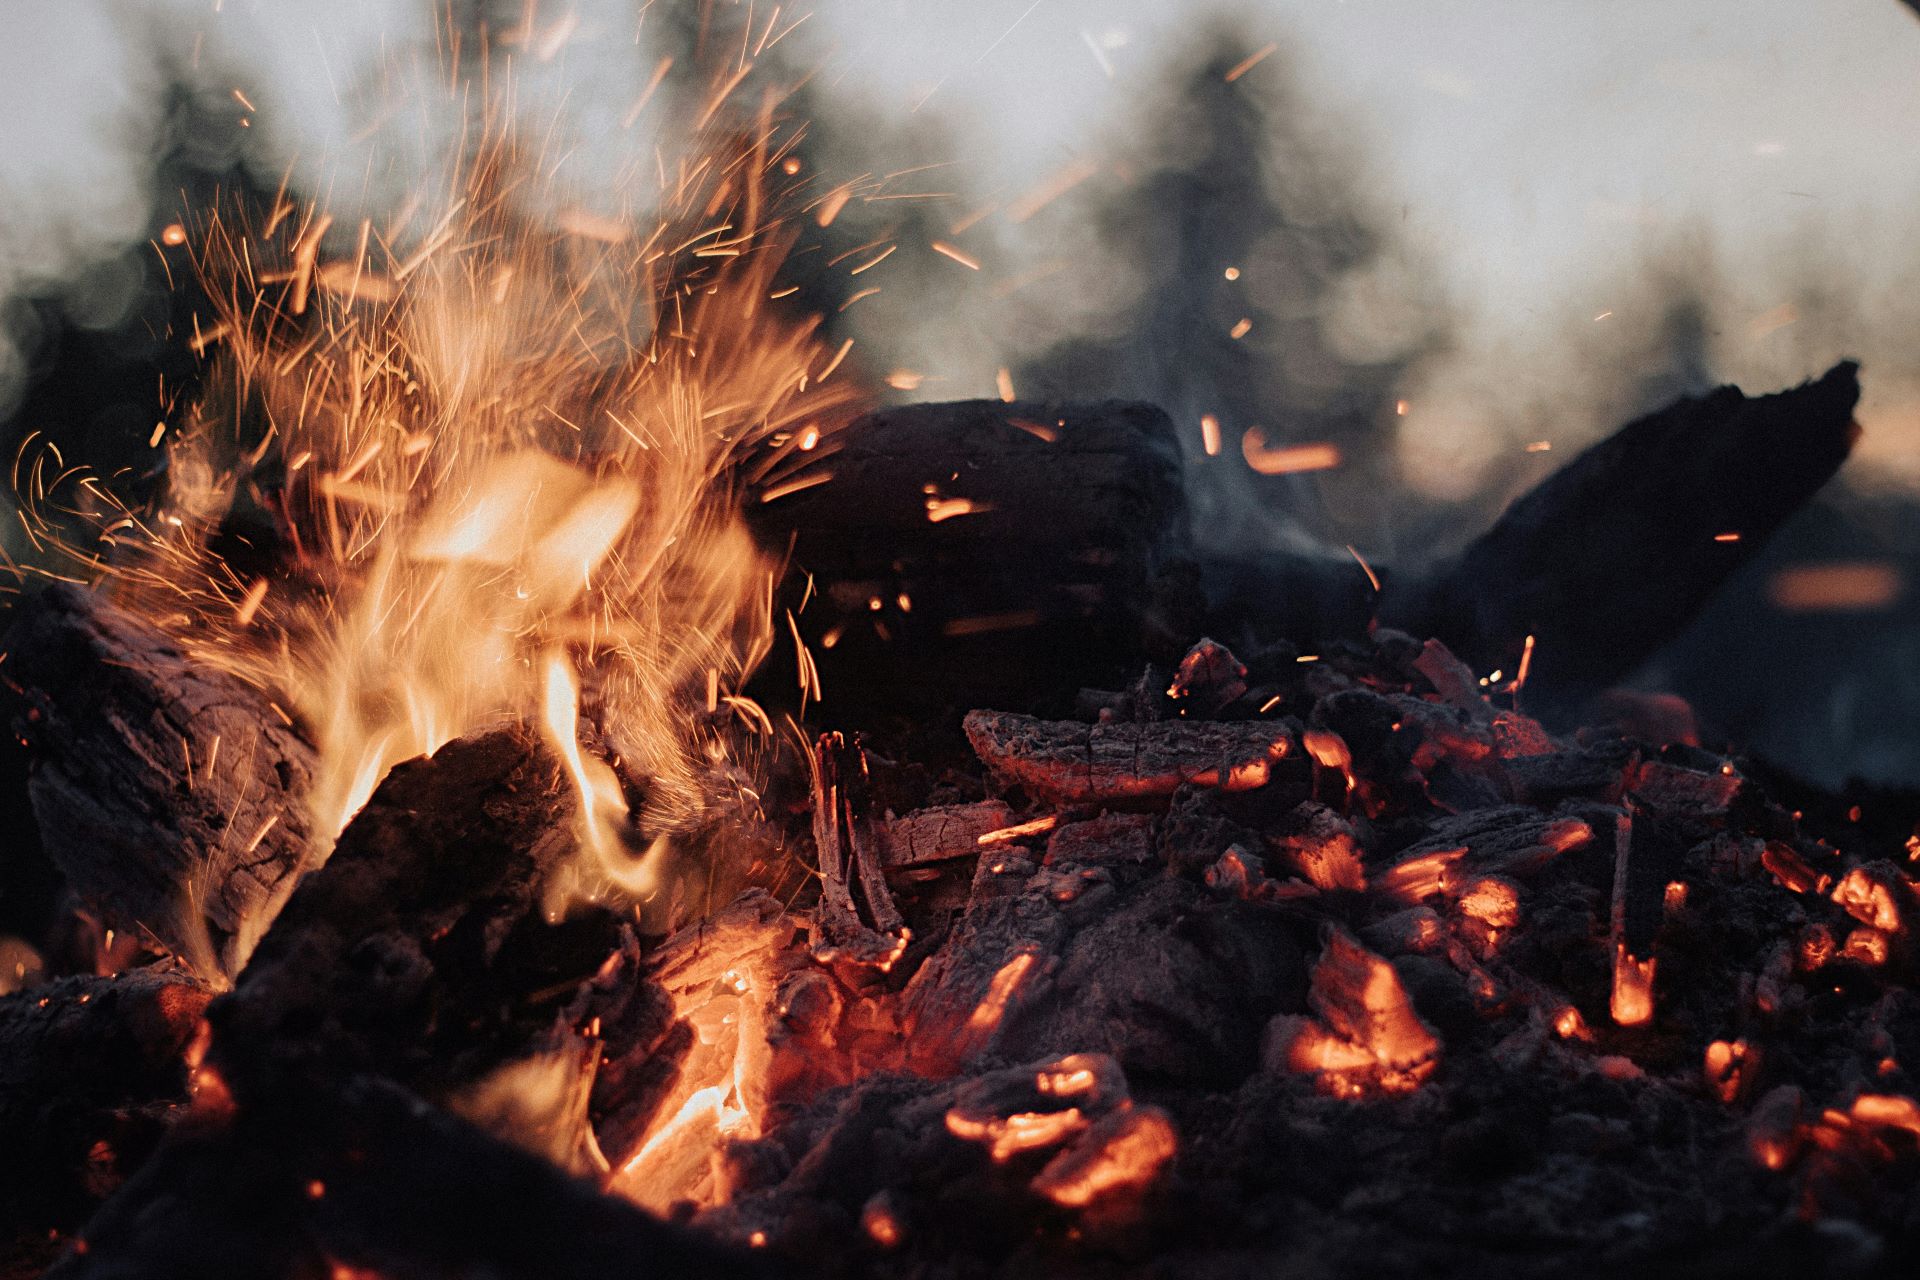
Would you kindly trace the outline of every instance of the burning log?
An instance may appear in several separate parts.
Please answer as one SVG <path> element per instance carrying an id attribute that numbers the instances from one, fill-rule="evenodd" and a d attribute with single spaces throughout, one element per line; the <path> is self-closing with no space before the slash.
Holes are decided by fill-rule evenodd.
<path id="1" fill-rule="evenodd" d="M 449 744 L 434 756 L 398 765 L 343 834 L 326 866 L 303 879 L 233 990 L 208 1012 L 215 1034 L 209 1059 L 243 1107 L 366 1074 L 383 1076 L 433 1100 L 461 1099 L 500 1069 L 564 1049 L 579 1035 L 595 1049 L 584 1061 L 636 1062 L 658 1055 L 663 1069 L 622 1075 L 630 1094 L 612 1098 L 605 1081 L 595 1094 L 596 1112 L 617 1115 L 623 1132 L 643 1125 L 672 1082 L 671 1063 L 689 1047 L 664 990 L 632 969 L 637 956 L 612 913 L 589 909 L 552 924 L 541 906 L 545 882 L 574 850 L 575 792 L 559 762 L 523 730 L 504 730 Z"/>
<path id="2" fill-rule="evenodd" d="M 1017 714 L 976 711 L 968 714 L 963 725 L 975 752 L 997 777 L 1052 805 L 1163 803 L 1185 784 L 1236 791 L 1266 786 L 1274 777 L 1277 765 L 1297 755 L 1291 731 L 1277 722 L 1202 722 L 1185 720 L 1089 724 L 1040 720 Z"/>
<path id="3" fill-rule="evenodd" d="M 49 1229 L 60 1235 L 77 1228 L 100 1200 L 141 1165 L 187 1102 L 188 1054 L 212 991 L 172 966 L 135 970 L 110 978 L 69 978 L 0 999 L 0 1274 L 10 1274 L 15 1255 L 47 1247 Z"/>
<path id="4" fill-rule="evenodd" d="M 1750 558 L 1841 467 L 1859 433 L 1851 415 L 1859 394 L 1856 365 L 1844 361 L 1820 378 L 1786 392 L 1749 399 L 1733 386 L 1681 401 L 1629 424 L 1589 449 L 1519 500 L 1460 556 L 1425 583 L 1391 582 L 1382 603 L 1384 619 L 1415 634 L 1438 635 L 1479 669 L 1514 668 L 1530 635 L 1538 648 L 1527 693 L 1538 702 L 1566 709 L 1624 676 L 1682 628 L 1719 585 Z"/>
<path id="5" fill-rule="evenodd" d="M 314 765 L 312 750 L 269 696 L 228 673 L 192 661 L 167 635 L 96 593 L 58 582 L 21 607 L 4 643 L 4 674 L 17 706 L 13 718 L 31 753 L 30 795 L 46 851 L 76 889 L 118 929 L 145 932 L 209 978 L 236 972 L 311 856 L 306 796 Z"/>

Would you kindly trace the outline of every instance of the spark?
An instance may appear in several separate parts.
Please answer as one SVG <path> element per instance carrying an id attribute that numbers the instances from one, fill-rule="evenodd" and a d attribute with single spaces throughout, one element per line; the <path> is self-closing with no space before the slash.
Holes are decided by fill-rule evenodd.
<path id="1" fill-rule="evenodd" d="M 832 473 L 828 471 L 786 482 L 762 492 L 760 500 L 763 504 L 770 503 L 804 490 L 832 480 Z"/>
<path id="2" fill-rule="evenodd" d="M 1382 588 L 1379 578 L 1364 556 L 1351 544 L 1347 544 L 1346 549 L 1362 569 L 1370 583 L 1376 596 L 1380 593 Z"/>
<path id="3" fill-rule="evenodd" d="M 1235 82 L 1276 51 L 1278 47 L 1277 42 L 1271 42 L 1254 52 L 1237 64 L 1224 75 L 1224 81 L 1228 83 Z"/>
<path id="4" fill-rule="evenodd" d="M 1268 443 L 1261 427 L 1249 427 L 1242 437 L 1242 452 L 1248 466 L 1259 474 L 1275 475 L 1331 469 L 1341 465 L 1342 456 L 1337 446 L 1326 442 L 1307 443 L 1291 446 L 1273 446 Z"/>
<path id="5" fill-rule="evenodd" d="M 1115 70 L 1112 64 L 1098 43 L 1086 29 L 1082 28 L 1079 34 L 1107 79 L 1112 80 L 1115 75 Z"/>
<path id="6" fill-rule="evenodd" d="M 829 193 L 820 204 L 816 217 L 817 224 L 823 228 L 830 227 L 852 197 L 851 187 L 840 187 Z"/>
<path id="7" fill-rule="evenodd" d="M 1083 159 L 1066 166 L 1030 190 L 1007 208 L 1007 219 L 1016 224 L 1023 224 L 1044 208 L 1098 172 L 1099 166 L 1094 161 Z"/>
<path id="8" fill-rule="evenodd" d="M 930 247 L 936 252 L 974 271 L 978 271 L 982 268 L 979 261 L 958 248 L 944 242 L 935 240 L 931 242 Z"/>
<path id="9" fill-rule="evenodd" d="M 927 516 L 930 523 L 940 523 L 957 517 L 989 511 L 993 509 L 989 504 L 976 503 L 968 498 L 929 498 L 926 503 Z"/>
<path id="10" fill-rule="evenodd" d="M 1205 454 L 1210 457 L 1219 455 L 1222 447 L 1221 427 L 1218 418 L 1212 414 L 1203 414 L 1200 420 L 1203 448 Z"/>
<path id="11" fill-rule="evenodd" d="M 1039 6 L 1044 0 L 1032 0 L 1031 4 L 988 46 L 976 60 L 976 64 L 992 54 Z"/>

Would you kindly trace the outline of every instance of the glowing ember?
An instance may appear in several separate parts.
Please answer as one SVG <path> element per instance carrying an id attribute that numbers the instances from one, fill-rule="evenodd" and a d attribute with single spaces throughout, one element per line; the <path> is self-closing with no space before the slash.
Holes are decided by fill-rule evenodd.
<path id="1" fill-rule="evenodd" d="M 1654 1009 L 1653 989 L 1657 963 L 1655 956 L 1639 958 L 1630 954 L 1622 942 L 1614 948 L 1613 977 L 1609 1008 L 1613 1019 L 1619 1026 L 1640 1026 L 1652 1020 Z"/>
<path id="2" fill-rule="evenodd" d="M 1262 429 L 1256 426 L 1248 429 L 1242 436 L 1242 453 L 1249 467 L 1262 475 L 1276 475 L 1332 469 L 1341 465 L 1342 456 L 1338 448 L 1331 443 L 1312 443 L 1293 446 L 1270 446 Z"/>
<path id="3" fill-rule="evenodd" d="M 1077 1144 L 1053 1159 L 1032 1182 L 1033 1189 L 1063 1207 L 1082 1208 L 1100 1198 L 1148 1186 L 1177 1152 L 1178 1139 L 1169 1117 L 1157 1107 L 1128 1105 L 1120 1108 L 1089 1130 Z"/>
<path id="4" fill-rule="evenodd" d="M 1417 1014 L 1396 972 L 1386 960 L 1369 951 L 1338 927 L 1328 929 L 1326 946 L 1312 973 L 1308 999 L 1317 1019 L 1281 1016 L 1269 1026 L 1262 1056 L 1269 1067 L 1316 1075 L 1322 1089 L 1337 1096 L 1358 1097 L 1377 1092 L 1410 1093 L 1435 1070 L 1442 1042 Z"/>
<path id="5" fill-rule="evenodd" d="M 1730 1104 L 1738 1100 L 1750 1085 L 1758 1069 L 1759 1055 L 1746 1039 L 1730 1041 L 1716 1040 L 1707 1046 L 1704 1056 L 1703 1071 L 1707 1086 L 1722 1102 Z"/>

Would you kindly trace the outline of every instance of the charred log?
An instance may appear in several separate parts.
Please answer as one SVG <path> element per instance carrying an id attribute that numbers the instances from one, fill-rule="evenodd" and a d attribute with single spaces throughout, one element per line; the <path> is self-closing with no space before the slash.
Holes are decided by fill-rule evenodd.
<path id="1" fill-rule="evenodd" d="M 1165 601 L 1154 595 L 1156 577 L 1185 544 L 1184 497 L 1174 427 L 1157 407 L 1118 400 L 1083 404 L 1005 403 L 985 400 L 885 408 L 859 419 L 827 444 L 808 471 L 831 479 L 765 503 L 756 518 L 769 545 L 792 547 L 792 563 L 811 577 L 816 597 L 803 617 L 833 710 L 844 716 L 872 706 L 895 712 L 948 706 L 1021 705 L 1094 672 L 1120 671 L 1133 660 Z"/>
<path id="2" fill-rule="evenodd" d="M 1680 631 L 1718 587 L 1840 468 L 1859 433 L 1851 415 L 1859 395 L 1856 364 L 1844 361 L 1820 378 L 1779 394 L 1749 398 L 1732 386 L 1674 404 L 1629 424 L 1586 451 L 1519 500 L 1459 557 L 1426 583 L 1390 584 L 1381 616 L 1396 626 L 1440 637 L 1480 669 L 1514 668 L 1529 634 L 1538 650 L 1528 693 L 1541 705 L 1566 709 L 1624 676 Z"/>
<path id="3" fill-rule="evenodd" d="M 236 970 L 311 856 L 306 800 L 314 753 L 268 695 L 227 673 L 193 661 L 173 639 L 98 593 L 56 583 L 20 608 L 2 646 L 14 724 L 32 759 L 28 788 L 46 852 L 78 892 L 119 929 L 144 932 L 209 975 Z"/>

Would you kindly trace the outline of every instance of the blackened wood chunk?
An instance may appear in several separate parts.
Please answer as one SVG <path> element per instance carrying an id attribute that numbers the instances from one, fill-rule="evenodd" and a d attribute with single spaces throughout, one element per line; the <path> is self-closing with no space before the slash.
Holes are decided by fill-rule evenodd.
<path id="1" fill-rule="evenodd" d="M 1778 394 L 1750 399 L 1731 386 L 1681 401 L 1631 423 L 1589 449 L 1520 499 L 1424 590 L 1389 591 L 1386 619 L 1415 633 L 1441 636 L 1478 670 L 1513 669 L 1528 634 L 1537 641 L 1527 692 L 1532 706 L 1566 708 L 1624 676 L 1685 625 L 1716 589 L 1839 469 L 1858 434 L 1851 415 L 1859 394 L 1856 364 L 1844 361 L 1819 379 Z"/>
<path id="2" fill-rule="evenodd" d="M 212 991 L 169 965 L 110 977 L 70 977 L 0 999 L 0 1274 L 11 1274 L 12 1263 L 30 1261 L 32 1248 L 45 1244 L 49 1231 L 67 1232 L 79 1226 L 95 1205 L 147 1157 L 187 1098 L 186 1055 Z"/>
<path id="3" fill-rule="evenodd" d="M 812 469 L 830 480 L 763 504 L 754 515 L 769 546 L 787 547 L 816 590 L 802 621 L 811 639 L 834 632 L 833 647 L 815 646 L 831 708 L 857 703 L 869 690 L 875 705 L 1016 705 L 1097 672 L 1123 673 L 1139 653 L 1154 579 L 1185 539 L 1184 497 L 1177 441 L 1171 421 L 1154 406 L 1132 402 L 1020 403 L 983 400 L 884 408 L 860 418 L 833 439 L 838 448 Z"/>
<path id="4" fill-rule="evenodd" d="M 704 1242 L 651 1218 L 632 1204 L 565 1175 L 544 1160 L 505 1145 L 386 1082 L 360 1080 L 237 1114 L 230 1125 L 184 1126 L 87 1226 L 83 1245 L 50 1274 L 68 1280 L 270 1280 L 347 1275 L 565 1280 L 569 1278 L 753 1276 L 765 1273 L 760 1260 Z"/>
<path id="5" fill-rule="evenodd" d="M 456 741 L 432 756 L 398 765 L 342 835 L 327 865 L 303 879 L 229 996 L 213 1006 L 213 1060 L 241 1098 L 361 1071 L 383 1074 L 430 1096 L 473 1080 L 532 1046 L 585 981 L 622 945 L 611 913 L 589 911 L 549 924 L 540 903 L 544 880 L 574 849 L 575 794 L 555 758 L 527 732 L 516 728 Z"/>
<path id="6" fill-rule="evenodd" d="M 310 827 L 305 800 L 314 766 L 313 751 L 266 694 L 226 672 L 193 660 L 171 637 L 94 591 L 59 582 L 21 606 L 1 648 L 15 729 L 29 745 L 31 802 L 47 853 L 76 889 L 120 929 L 149 931 L 163 946 L 201 969 L 232 972 L 310 857 Z"/>

